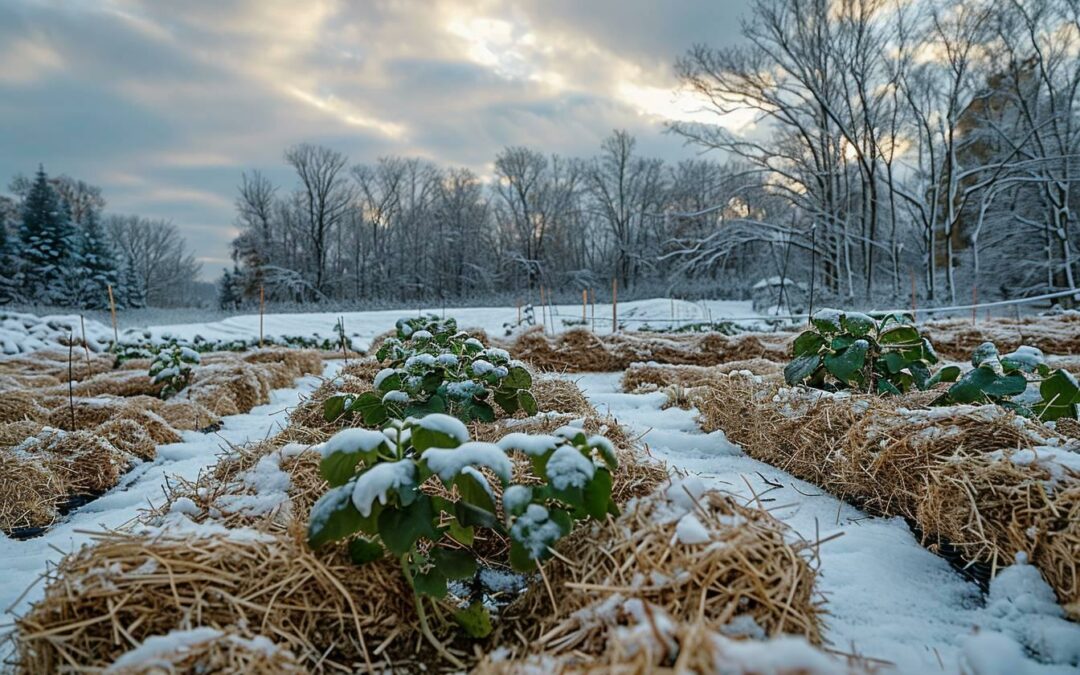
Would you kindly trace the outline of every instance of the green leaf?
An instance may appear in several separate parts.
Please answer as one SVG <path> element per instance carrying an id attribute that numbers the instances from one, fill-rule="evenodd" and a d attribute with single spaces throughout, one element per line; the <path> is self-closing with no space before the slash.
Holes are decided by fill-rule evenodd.
<path id="1" fill-rule="evenodd" d="M 472 554 L 466 550 L 442 548 L 435 547 L 431 550 L 430 554 L 432 561 L 438 570 L 448 579 L 466 579 L 471 578 L 476 574 L 477 564 Z"/>
<path id="2" fill-rule="evenodd" d="M 471 526 L 463 526 L 456 519 L 449 521 L 448 528 L 448 532 L 449 536 L 459 543 L 465 546 L 472 546 L 475 538 L 475 529 Z"/>
<path id="3" fill-rule="evenodd" d="M 343 451 L 336 451 L 323 458 L 320 463 L 320 473 L 330 486 L 335 487 L 342 485 L 354 476 L 357 465 L 362 462 L 369 463 L 375 452 L 370 453 L 356 450 L 351 452 Z"/>
<path id="4" fill-rule="evenodd" d="M 454 505 L 454 515 L 457 521 L 463 526 L 468 527 L 475 526 L 491 528 L 496 528 L 498 525 L 498 520 L 490 511 L 478 507 L 463 500 L 459 500 Z"/>
<path id="5" fill-rule="evenodd" d="M 822 309 L 815 313 L 811 318 L 811 323 L 821 332 L 827 334 L 836 334 L 842 332 L 842 327 L 840 323 L 841 312 L 831 309 Z"/>
<path id="6" fill-rule="evenodd" d="M 512 569 L 519 572 L 528 572 L 535 571 L 537 567 L 537 562 L 531 557 L 530 553 L 521 543 L 514 539 L 510 540 L 509 561 Z"/>
<path id="7" fill-rule="evenodd" d="M 386 508 L 378 518 L 379 534 L 387 548 L 393 553 L 400 556 L 410 550 L 419 538 L 424 537 L 431 540 L 436 540 L 442 535 L 433 524 L 436 514 L 429 496 L 421 494 L 411 505 L 400 508 Z"/>
<path id="8" fill-rule="evenodd" d="M 876 328 L 876 323 L 873 318 L 865 314 L 857 312 L 850 312 L 841 315 L 841 325 L 845 331 L 857 337 L 862 337 L 867 335 Z"/>
<path id="9" fill-rule="evenodd" d="M 538 405 L 532 393 L 527 390 L 523 389 L 518 391 L 518 402 L 527 415 L 534 416 L 538 413 Z"/>
<path id="10" fill-rule="evenodd" d="M 942 382 L 955 382 L 961 373 L 959 366 L 951 365 L 942 368 L 930 378 L 927 383 L 927 388 L 931 387 Z"/>
<path id="11" fill-rule="evenodd" d="M 479 479 L 471 473 L 462 472 L 458 474 L 454 480 L 462 499 L 468 502 L 472 505 L 494 514 L 495 510 L 495 504 L 493 499 L 486 486 L 481 484 Z"/>
<path id="12" fill-rule="evenodd" d="M 882 359 L 886 366 L 887 371 L 894 374 L 900 372 L 903 368 L 907 367 L 909 362 L 899 352 L 891 351 L 883 354 Z"/>
<path id="13" fill-rule="evenodd" d="M 784 370 L 785 382 L 790 385 L 794 385 L 802 382 L 811 376 L 822 364 L 822 357 L 817 354 L 809 354 L 796 358 L 787 365 Z"/>
<path id="14" fill-rule="evenodd" d="M 897 325 L 887 330 L 880 335 L 878 340 L 882 345 L 919 344 L 921 336 L 916 328 L 910 325 Z"/>
<path id="15" fill-rule="evenodd" d="M 508 374 L 503 380 L 503 386 L 516 389 L 529 389 L 532 385 L 532 378 L 530 373 L 524 368 L 520 366 L 513 366 L 508 369 Z"/>
<path id="16" fill-rule="evenodd" d="M 793 342 L 793 357 L 798 357 L 811 354 L 817 354 L 825 344 L 824 338 L 817 332 L 808 330 L 801 333 Z"/>
<path id="17" fill-rule="evenodd" d="M 349 397 L 342 395 L 334 395 L 325 400 L 323 405 L 324 419 L 328 422 L 333 422 L 340 418 L 344 412 Z"/>
<path id="18" fill-rule="evenodd" d="M 520 406 L 516 390 L 499 389 L 494 392 L 494 400 L 508 415 L 512 415 L 518 410 Z"/>
<path id="19" fill-rule="evenodd" d="M 995 345 L 991 342 L 984 342 L 972 352 L 971 362 L 973 367 L 977 368 L 984 363 L 998 358 L 998 351 Z"/>
<path id="20" fill-rule="evenodd" d="M 607 469 L 597 467 L 593 478 L 584 488 L 584 507 L 589 516 L 596 520 L 603 520 L 611 500 L 612 478 L 610 473 Z"/>
<path id="21" fill-rule="evenodd" d="M 426 571 L 414 573 L 413 580 L 413 585 L 414 589 L 418 594 L 425 595 L 436 598 L 444 598 L 447 594 L 447 579 L 437 567 L 433 567 Z"/>
<path id="22" fill-rule="evenodd" d="M 360 566 L 380 559 L 384 556 L 384 548 L 377 542 L 362 537 L 358 537 L 349 542 L 349 554 L 352 561 Z"/>
<path id="23" fill-rule="evenodd" d="M 385 393 L 394 390 L 402 390 L 402 382 L 400 374 L 396 372 L 386 377 L 379 383 L 378 390 Z"/>
<path id="24" fill-rule="evenodd" d="M 418 453 L 433 447 L 438 448 L 456 448 L 460 444 L 458 440 L 452 436 L 437 430 L 417 426 L 412 428 L 411 438 L 411 442 L 413 446 Z"/>
<path id="25" fill-rule="evenodd" d="M 881 378 L 877 383 L 877 394 L 885 394 L 898 395 L 902 393 L 899 389 L 887 380 Z"/>
<path id="26" fill-rule="evenodd" d="M 366 392 L 358 397 L 350 405 L 348 411 L 358 411 L 361 415 L 365 425 L 373 427 L 381 425 L 387 418 L 386 411 L 382 403 L 382 398 L 377 394 L 373 392 Z"/>
<path id="27" fill-rule="evenodd" d="M 1040 383 L 1040 393 L 1042 401 L 1034 406 L 1039 418 L 1047 421 L 1059 419 L 1063 417 L 1077 418 L 1077 403 L 1080 399 L 1080 386 L 1072 375 L 1062 369 L 1058 369 Z"/>
<path id="28" fill-rule="evenodd" d="M 467 405 L 467 411 L 470 420 L 476 420 L 487 423 L 494 422 L 496 418 L 493 408 L 487 403 L 483 401 L 475 401 Z"/>
<path id="29" fill-rule="evenodd" d="M 926 389 L 931 378 L 931 373 L 929 367 L 921 361 L 916 361 L 909 364 L 908 368 L 918 389 L 922 390 Z"/>
<path id="30" fill-rule="evenodd" d="M 957 403 L 970 403 L 985 402 L 987 398 L 984 390 L 997 379 L 997 375 L 989 365 L 983 365 L 965 373 L 958 381 L 949 388 L 948 393 L 949 398 Z"/>
<path id="31" fill-rule="evenodd" d="M 824 360 L 825 367 L 832 375 L 845 384 L 849 384 L 853 381 L 857 380 L 865 363 L 869 345 L 865 340 L 858 340 L 847 349 L 841 353 L 833 355 L 827 355 Z"/>
<path id="32" fill-rule="evenodd" d="M 308 530 L 308 546 L 315 550 L 328 542 L 343 538 L 353 534 L 360 528 L 363 518 L 351 500 L 354 480 L 343 485 L 329 489 L 312 507 Z"/>
<path id="33" fill-rule="evenodd" d="M 454 620 L 465 630 L 468 635 L 474 638 L 487 638 L 493 630 L 489 613 L 481 601 L 475 601 L 466 608 L 455 611 L 453 615 Z"/>
<path id="34" fill-rule="evenodd" d="M 982 388 L 987 395 L 993 397 L 1014 396 L 1023 393 L 1027 387 L 1027 380 L 1021 375 L 1014 375 L 998 376 L 991 382 Z"/>

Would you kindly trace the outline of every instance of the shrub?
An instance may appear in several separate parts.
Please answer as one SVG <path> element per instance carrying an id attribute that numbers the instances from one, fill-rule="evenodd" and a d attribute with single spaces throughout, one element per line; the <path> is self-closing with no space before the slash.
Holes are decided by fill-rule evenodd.
<path id="1" fill-rule="evenodd" d="M 892 313 L 877 317 L 862 313 L 823 309 L 811 316 L 812 328 L 800 334 L 793 343 L 793 359 L 784 369 L 785 381 L 791 385 L 802 383 L 812 387 L 830 390 L 848 388 L 864 392 L 899 394 L 912 388 L 927 389 L 938 383 L 955 381 L 961 370 L 955 366 L 946 366 L 933 375 L 930 367 L 939 361 L 929 340 L 920 333 L 910 314 Z"/>
<path id="2" fill-rule="evenodd" d="M 169 398 L 183 389 L 190 383 L 193 376 L 192 366 L 199 363 L 201 359 L 199 353 L 187 347 L 173 345 L 159 351 L 152 362 L 148 371 L 153 383 L 163 385 L 158 395 L 163 399 Z"/>
<path id="3" fill-rule="evenodd" d="M 441 318 L 434 314 L 430 314 L 426 316 L 398 319 L 395 324 L 397 340 L 408 340 L 416 331 L 426 331 L 434 335 L 445 334 L 453 334 L 458 332 L 456 320 L 452 318 Z"/>
<path id="4" fill-rule="evenodd" d="M 1051 371 L 1039 349 L 1024 345 L 1009 354 L 1001 355 L 993 343 L 985 342 L 973 352 L 971 361 L 973 368 L 962 376 L 947 392 L 933 402 L 937 405 L 984 403 L 995 403 L 1029 417 L 1033 417 L 1046 421 L 1056 420 L 1064 417 L 1076 419 L 1080 396 L 1080 386 L 1071 374 L 1061 369 Z M 1037 385 L 1038 395 L 1026 396 L 1030 385 Z M 1022 397 L 1016 401 L 1012 397 Z"/>
<path id="5" fill-rule="evenodd" d="M 358 413 L 366 426 L 377 427 L 390 419 L 434 413 L 447 413 L 463 421 L 492 421 L 496 418 L 494 402 L 509 416 L 522 409 L 531 416 L 537 413 L 536 401 L 530 390 L 533 378 L 522 363 L 511 359 L 505 350 L 485 347 L 481 342 L 465 333 L 451 332 L 457 327 L 449 320 L 434 334 L 424 328 L 410 331 L 408 339 L 388 338 L 377 351 L 376 358 L 389 364 L 375 376 L 374 391 L 355 396 L 347 394 L 331 396 L 324 402 L 324 416 L 329 422 Z"/>
<path id="6" fill-rule="evenodd" d="M 393 420 L 382 430 L 346 429 L 323 444 L 320 471 L 331 487 L 312 508 L 307 535 L 313 549 L 331 541 L 349 538 L 349 553 L 356 564 L 367 564 L 389 554 L 397 558 L 416 595 L 415 603 L 425 634 L 429 635 L 422 599 L 447 597 L 449 580 L 473 578 L 478 569 L 477 557 L 470 551 L 477 528 L 486 528 L 510 539 L 509 564 L 518 571 L 535 571 L 537 562 L 549 558 L 553 544 L 571 532 L 575 521 L 603 518 L 618 511 L 611 498 L 612 474 L 617 465 L 613 446 L 604 436 L 587 437 L 579 427 L 565 427 L 548 436 L 510 434 L 497 444 L 470 441 L 467 429 L 459 419 L 434 413 L 420 419 Z M 484 605 L 476 603 L 456 611 L 455 618 L 470 634 L 481 638 L 491 627 Z M 513 483 L 510 452 L 523 452 L 529 459 L 532 476 Z M 494 476 L 503 491 L 500 500 L 488 479 Z"/>

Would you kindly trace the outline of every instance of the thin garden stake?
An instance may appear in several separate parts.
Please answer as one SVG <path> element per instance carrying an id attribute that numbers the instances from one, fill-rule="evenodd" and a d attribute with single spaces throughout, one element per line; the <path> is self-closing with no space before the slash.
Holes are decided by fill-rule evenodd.
<path id="1" fill-rule="evenodd" d="M 520 327 L 522 319 L 521 310 L 521 301 L 519 297 L 516 302 L 517 308 L 517 326 Z"/>
<path id="2" fill-rule="evenodd" d="M 911 290 L 911 299 L 912 315 L 913 319 L 917 317 L 916 283 L 914 269 L 910 270 Z"/>
<path id="3" fill-rule="evenodd" d="M 264 286 L 260 284 L 260 311 L 259 334 L 259 345 L 260 349 L 263 348 L 264 334 L 264 309 L 265 305 Z"/>
<path id="4" fill-rule="evenodd" d="M 69 347 L 68 370 L 69 400 L 69 407 L 71 419 L 71 427 L 72 431 L 76 431 L 76 420 L 73 399 L 73 371 L 72 367 L 73 355 L 73 332 L 69 331 Z"/>
<path id="5" fill-rule="evenodd" d="M 541 310 L 540 325 L 543 332 L 546 336 L 545 313 L 544 288 L 542 284 L 540 284 L 539 289 L 540 308 Z"/>
<path id="6" fill-rule="evenodd" d="M 348 364 L 348 354 L 346 346 L 344 325 L 343 322 L 343 316 L 339 316 L 338 325 L 338 329 L 339 337 L 343 353 L 344 362 L 347 367 Z"/>
<path id="7" fill-rule="evenodd" d="M 587 291 L 584 289 L 582 289 L 582 324 L 587 326 Z"/>
<path id="8" fill-rule="evenodd" d="M 596 314 L 595 310 L 596 306 L 595 289 L 590 287 L 591 309 L 591 313 L 592 331 L 595 332 L 596 328 Z"/>
<path id="9" fill-rule="evenodd" d="M 116 308 L 112 286 L 111 284 L 107 284 L 108 297 L 109 299 L 111 313 L 112 323 L 114 330 L 114 347 L 118 347 L 119 340 L 118 340 L 117 317 Z"/>
<path id="10" fill-rule="evenodd" d="M 612 282 L 612 333 L 616 333 L 618 329 L 617 324 L 617 278 L 613 277 Z"/>
<path id="11" fill-rule="evenodd" d="M 84 348 L 86 363 L 89 372 L 90 364 L 90 357 L 87 339 L 86 338 L 85 325 L 85 321 L 84 316 L 80 313 L 80 318 L 82 338 L 82 344 Z"/>

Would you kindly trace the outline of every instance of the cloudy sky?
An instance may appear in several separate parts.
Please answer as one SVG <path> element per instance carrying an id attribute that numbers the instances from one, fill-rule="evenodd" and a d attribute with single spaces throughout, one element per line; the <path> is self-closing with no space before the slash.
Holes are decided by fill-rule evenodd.
<path id="1" fill-rule="evenodd" d="M 310 141 L 331 145 L 359 164 L 389 153 L 419 156 L 489 174 L 494 154 L 505 145 L 522 144 L 567 155 L 591 155 L 613 127 L 635 132 L 643 153 L 675 160 L 695 153 L 662 130 L 665 119 L 692 117 L 698 106 L 674 90 L 673 60 L 696 41 L 719 45 L 736 40 L 744 0 L 480 0 L 476 2 L 441 0 L 292 0 L 187 0 L 183 3 L 131 0 L 0 0 L 0 182 L 43 163 L 49 173 L 66 173 L 103 187 L 111 211 L 168 218 L 180 225 L 211 279 L 227 262 L 227 244 L 234 234 L 233 197 L 242 169 L 261 168 L 283 186 L 292 180 L 280 157 L 289 144 Z"/>

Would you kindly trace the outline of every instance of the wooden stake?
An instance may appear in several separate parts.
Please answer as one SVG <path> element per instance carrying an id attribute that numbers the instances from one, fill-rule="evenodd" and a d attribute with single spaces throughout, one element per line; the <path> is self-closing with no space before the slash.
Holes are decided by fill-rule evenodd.
<path id="1" fill-rule="evenodd" d="M 582 324 L 587 326 L 587 292 L 584 288 L 582 291 Z"/>
<path id="2" fill-rule="evenodd" d="M 517 326 L 521 326 L 522 316 L 521 301 L 519 297 L 516 302 L 517 306 Z"/>
<path id="3" fill-rule="evenodd" d="M 617 278 L 613 277 L 612 282 L 612 333 L 616 333 L 618 329 L 617 320 Z"/>
<path id="4" fill-rule="evenodd" d="M 111 284 L 107 284 L 107 288 L 111 313 L 112 323 L 114 330 L 114 346 L 118 348 L 119 341 L 118 339 L 117 316 L 116 308 L 112 286 Z"/>
<path id="5" fill-rule="evenodd" d="M 259 345 L 260 349 L 263 348 L 264 334 L 264 309 L 265 305 L 264 286 L 260 284 L 260 312 L 259 335 Z"/>
<path id="6" fill-rule="evenodd" d="M 542 284 L 539 287 L 540 308 L 541 310 L 540 325 L 544 334 L 546 334 L 545 320 L 544 311 L 545 304 L 544 297 L 544 288 Z"/>
<path id="7" fill-rule="evenodd" d="M 76 419 L 73 398 L 73 371 L 72 367 L 73 353 L 73 332 L 69 331 L 69 349 L 68 368 L 69 400 L 69 407 L 71 419 L 71 427 L 72 431 L 77 430 L 76 425 Z"/>
<path id="8" fill-rule="evenodd" d="M 88 345 L 86 338 L 85 325 L 85 321 L 84 316 L 80 313 L 80 318 L 82 338 L 82 342 L 84 349 L 85 357 L 88 370 L 89 372 L 90 364 L 90 357 Z"/>
<path id="9" fill-rule="evenodd" d="M 591 311 L 591 315 L 592 331 L 595 332 L 596 328 L 596 304 L 595 289 L 590 287 Z"/>

